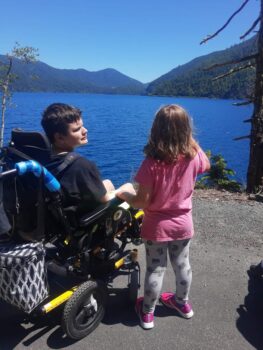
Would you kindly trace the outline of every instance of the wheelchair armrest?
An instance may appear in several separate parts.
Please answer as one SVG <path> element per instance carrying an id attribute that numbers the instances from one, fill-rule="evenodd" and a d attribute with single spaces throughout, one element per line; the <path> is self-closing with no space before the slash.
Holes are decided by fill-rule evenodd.
<path id="1" fill-rule="evenodd" d="M 101 217 L 106 214 L 107 211 L 115 207 L 116 207 L 122 203 L 124 201 L 116 197 L 114 197 L 114 198 L 107 202 L 102 204 L 93 211 L 85 215 L 80 219 L 79 223 L 80 227 L 85 227 L 92 223 Z"/>

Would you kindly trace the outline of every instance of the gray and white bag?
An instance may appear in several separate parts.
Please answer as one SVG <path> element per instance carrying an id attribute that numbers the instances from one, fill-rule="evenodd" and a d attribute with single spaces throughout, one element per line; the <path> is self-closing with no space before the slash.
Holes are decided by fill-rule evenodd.
<path id="1" fill-rule="evenodd" d="M 39 242 L 35 243 L 23 243 L 25 244 L 10 243 L 0 244 L 0 297 L 8 303 L 13 305 L 27 313 L 29 313 L 45 299 L 48 295 L 48 289 L 47 276 L 45 264 L 45 250 L 43 244 Z"/>

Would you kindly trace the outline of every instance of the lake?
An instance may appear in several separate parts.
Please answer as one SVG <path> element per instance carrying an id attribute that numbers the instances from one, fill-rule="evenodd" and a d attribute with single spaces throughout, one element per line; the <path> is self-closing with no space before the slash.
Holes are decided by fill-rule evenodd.
<path id="1" fill-rule="evenodd" d="M 56 102 L 68 103 L 82 109 L 84 123 L 88 130 L 89 145 L 77 149 L 82 154 L 97 163 L 103 178 L 110 178 L 113 182 L 117 186 L 132 179 L 143 158 L 143 148 L 146 142 L 156 110 L 162 105 L 175 103 L 184 107 L 189 113 L 193 120 L 195 136 L 204 150 L 211 150 L 213 154 L 222 154 L 227 161 L 228 167 L 235 170 L 237 181 L 245 183 L 249 151 L 249 140 L 233 141 L 233 138 L 250 134 L 250 124 L 242 122 L 252 116 L 252 106 L 235 107 L 232 100 L 226 100 L 199 98 L 165 97 L 132 96 L 124 95 L 75 94 L 71 93 L 15 93 L 12 98 L 12 106 L 8 107 L 6 114 L 5 145 L 10 138 L 10 130 L 16 126 L 26 130 L 41 130 L 40 121 L 42 111 L 50 104 Z"/>

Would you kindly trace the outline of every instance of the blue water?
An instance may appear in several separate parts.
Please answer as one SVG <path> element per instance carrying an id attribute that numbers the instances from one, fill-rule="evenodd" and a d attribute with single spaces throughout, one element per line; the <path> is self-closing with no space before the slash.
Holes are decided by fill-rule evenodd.
<path id="1" fill-rule="evenodd" d="M 190 114 L 194 124 L 195 136 L 204 150 L 210 149 L 215 154 L 221 153 L 227 161 L 228 167 L 236 170 L 236 178 L 245 184 L 248 161 L 249 147 L 248 140 L 233 141 L 234 137 L 243 136 L 249 134 L 249 125 L 242 122 L 252 115 L 252 106 L 235 107 L 232 100 L 225 100 L 198 98 L 132 96 L 120 95 L 110 95 L 55 93 L 14 93 L 12 100 L 13 105 L 8 108 L 6 115 L 5 144 L 9 141 L 11 128 L 18 127 L 28 130 L 41 130 L 40 121 L 42 112 L 50 103 L 61 102 L 74 105 L 82 110 L 84 123 L 88 130 L 89 145 L 77 149 L 79 152 L 97 163 L 103 178 L 110 178 L 116 186 L 132 179 L 143 158 L 142 149 L 146 142 L 155 112 L 161 105 L 174 103 L 182 105 Z"/>

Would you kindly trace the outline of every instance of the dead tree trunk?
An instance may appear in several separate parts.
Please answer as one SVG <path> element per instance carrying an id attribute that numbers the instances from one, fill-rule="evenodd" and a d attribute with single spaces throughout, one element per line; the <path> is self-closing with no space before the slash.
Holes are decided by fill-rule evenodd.
<path id="1" fill-rule="evenodd" d="M 250 151 L 249 163 L 247 175 L 247 192 L 254 193 L 263 191 L 263 0 L 261 0 L 260 25 L 259 33 L 258 38 L 258 54 L 256 58 L 256 80 L 255 85 L 254 106 L 254 110 L 251 122 L 252 123 L 251 128 Z"/>

